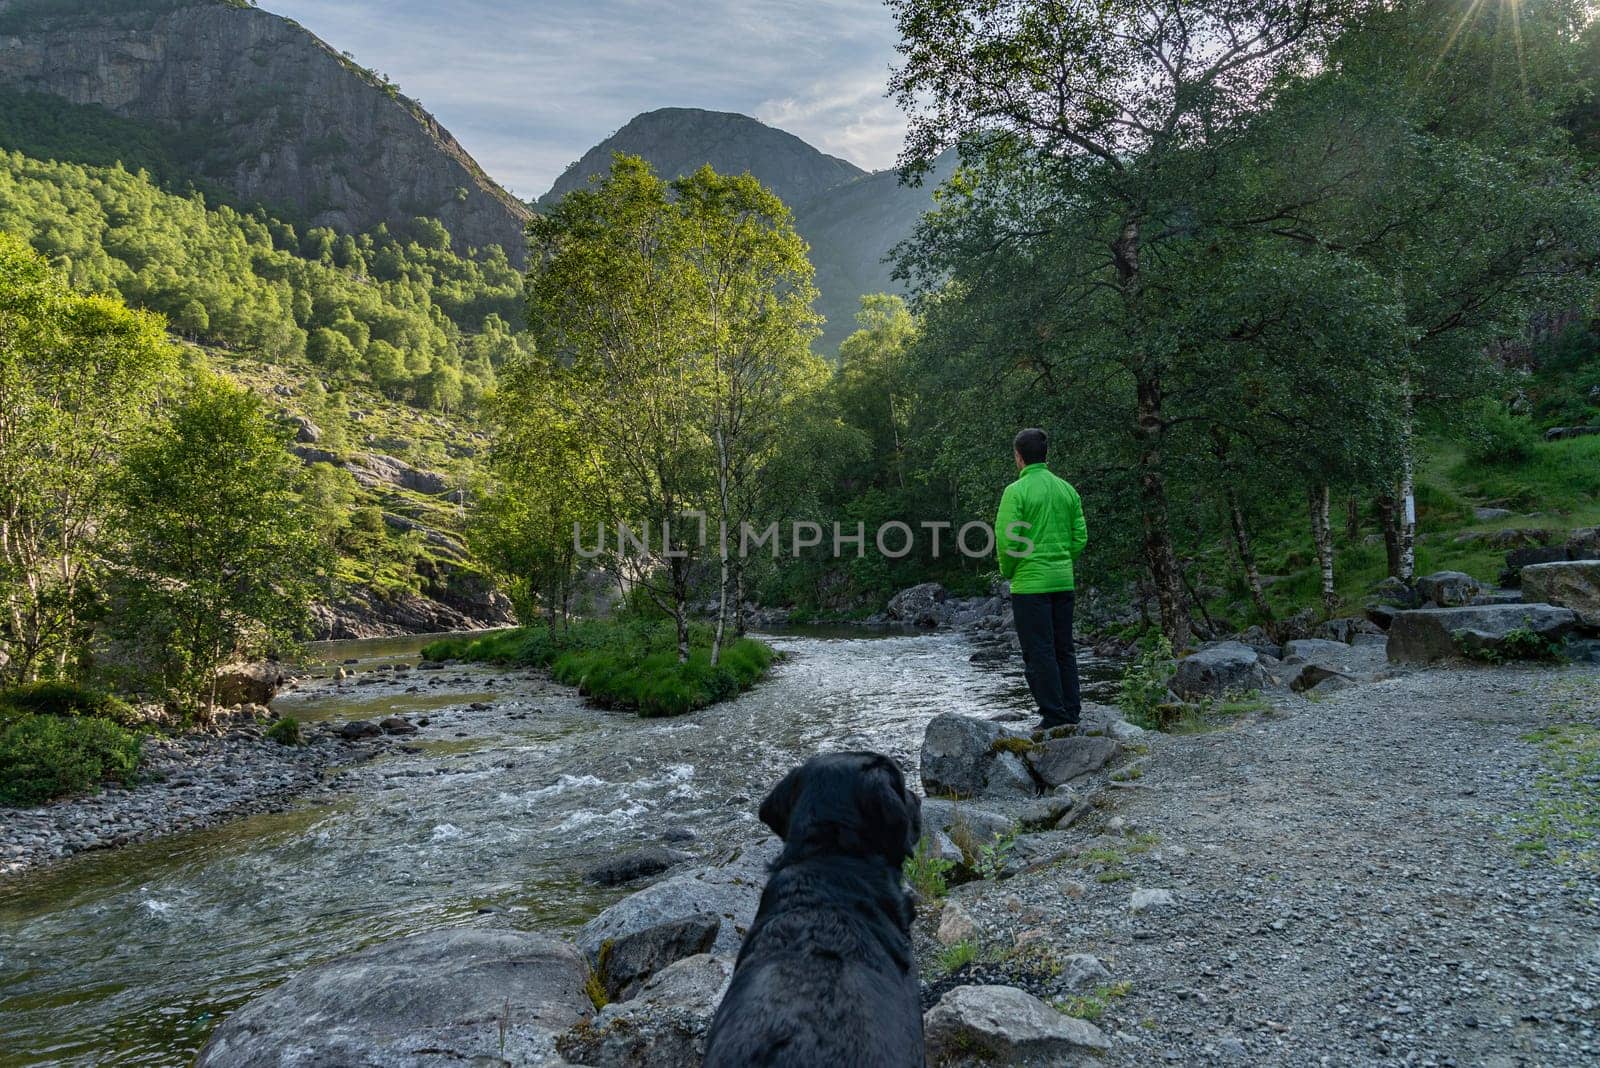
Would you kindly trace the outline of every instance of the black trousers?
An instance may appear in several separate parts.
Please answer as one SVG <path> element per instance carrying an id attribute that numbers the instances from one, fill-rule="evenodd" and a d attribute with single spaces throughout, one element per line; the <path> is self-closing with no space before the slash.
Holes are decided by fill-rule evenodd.
<path id="1" fill-rule="evenodd" d="M 1081 709 L 1080 687 L 1073 635 L 1074 591 L 1013 595 L 1012 604 L 1015 624 L 1024 657 L 1026 678 L 1045 728 L 1078 722 Z"/>

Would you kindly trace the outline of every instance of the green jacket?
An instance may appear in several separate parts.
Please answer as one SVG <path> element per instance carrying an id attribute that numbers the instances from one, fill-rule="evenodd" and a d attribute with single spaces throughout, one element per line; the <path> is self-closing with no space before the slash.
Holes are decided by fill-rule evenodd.
<path id="1" fill-rule="evenodd" d="M 1087 544 L 1087 530 L 1080 496 L 1073 486 L 1050 472 L 1043 462 L 1024 466 L 1017 480 L 1008 486 L 1002 495 L 995 526 L 997 551 L 1001 575 L 1010 581 L 1012 593 L 1047 593 L 1074 590 L 1074 562 Z"/>

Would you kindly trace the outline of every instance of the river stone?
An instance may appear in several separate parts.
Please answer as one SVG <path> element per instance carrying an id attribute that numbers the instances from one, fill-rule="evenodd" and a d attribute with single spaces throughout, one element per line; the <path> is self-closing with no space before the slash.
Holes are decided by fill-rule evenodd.
<path id="1" fill-rule="evenodd" d="M 1070 954 L 1061 961 L 1061 982 L 1069 990 L 1080 990 L 1101 985 L 1110 981 L 1111 975 L 1100 960 L 1091 953 Z"/>
<path id="2" fill-rule="evenodd" d="M 988 784 L 989 770 L 995 759 L 994 743 L 1007 733 L 1000 725 L 989 721 L 947 712 L 934 718 L 926 728 L 920 757 L 921 777 L 925 793 L 930 796 L 974 797 L 982 793 Z"/>
<path id="3" fill-rule="evenodd" d="M 948 836 L 962 850 L 972 850 L 981 845 L 991 844 L 1012 834 L 1016 829 L 1014 821 L 1008 817 L 971 804 L 929 797 L 922 802 L 922 820 L 925 831 L 936 831 Z"/>
<path id="4" fill-rule="evenodd" d="M 556 1040 L 559 1048 L 577 1063 L 598 1068 L 633 1068 L 638 1065 L 663 1066 L 670 1068 L 698 1068 L 704 1053 L 704 1040 L 711 1019 L 730 982 L 733 968 L 730 962 L 704 953 L 682 959 L 655 974 L 631 1000 L 607 1005 L 591 1022 L 581 1023 Z"/>
<path id="5" fill-rule="evenodd" d="M 1268 680 L 1257 651 L 1239 642 L 1228 641 L 1209 645 L 1177 661 L 1172 683 L 1173 691 L 1186 698 L 1218 696 L 1262 688 Z"/>
<path id="6" fill-rule="evenodd" d="M 1364 617 L 1342 617 L 1328 620 L 1318 625 L 1313 634 L 1314 638 L 1329 640 L 1346 644 L 1355 644 L 1356 637 L 1363 634 L 1370 635 L 1382 635 L 1382 629 Z"/>
<path id="7" fill-rule="evenodd" d="M 1130 911 L 1137 914 L 1157 909 L 1172 907 L 1176 902 L 1171 890 L 1160 888 L 1141 888 L 1133 891 L 1129 900 Z"/>
<path id="8" fill-rule="evenodd" d="M 380 721 L 379 726 L 383 733 L 387 734 L 404 735 L 414 734 L 418 732 L 418 727 L 410 721 L 398 716 L 389 716 Z"/>
<path id="9" fill-rule="evenodd" d="M 1505 556 L 1506 564 L 1499 577 L 1499 581 L 1502 586 L 1514 587 L 1519 585 L 1522 568 L 1535 564 L 1545 563 L 1569 559 L 1568 547 L 1557 545 L 1555 546 L 1537 546 L 1511 550 Z"/>
<path id="10" fill-rule="evenodd" d="M 1576 612 L 1581 622 L 1588 626 L 1600 626 L 1600 559 L 1545 563 L 1523 567 L 1521 574 L 1524 593 L 1527 599 L 1571 609 Z"/>
<path id="11" fill-rule="evenodd" d="M 1121 746 L 1115 739 L 1101 737 L 1070 737 L 1046 741 L 1028 752 L 1027 759 L 1035 775 L 1048 787 L 1058 787 L 1082 776 L 1099 770 L 1120 752 Z"/>
<path id="12" fill-rule="evenodd" d="M 948 592 L 941 584 L 929 581 L 901 591 L 891 598 L 887 606 L 887 614 L 891 619 L 923 627 L 935 627 L 948 622 L 955 612 L 952 606 L 947 606 Z"/>
<path id="13" fill-rule="evenodd" d="M 425 933 L 381 944 L 301 971 L 282 985 L 257 997 L 222 1022 L 197 1058 L 197 1068 L 236 1068 L 271 1065 L 358 1065 L 368 1068 L 456 1068 L 465 1063 L 542 1063 L 553 1051 L 553 1036 L 586 1018 L 593 1010 L 585 990 L 586 964 L 572 947 L 542 935 L 516 931 L 458 928 Z"/>
<path id="14" fill-rule="evenodd" d="M 1441 607 L 1459 607 L 1467 605 L 1481 592 L 1481 584 L 1471 575 L 1455 571 L 1443 571 L 1419 578 L 1416 582 L 1417 593 L 1423 601 Z"/>
<path id="15" fill-rule="evenodd" d="M 747 846 L 736 861 L 726 865 L 689 870 L 657 882 L 615 903 L 582 927 L 574 941 L 590 961 L 597 961 L 601 945 L 608 940 L 613 942 L 661 924 L 706 913 L 715 915 L 722 922 L 710 952 L 731 958 L 736 956 L 744 935 L 753 921 L 767 877 L 766 865 L 776 857 L 782 844 L 774 838 Z"/>
<path id="16" fill-rule="evenodd" d="M 1463 642 L 1481 650 L 1496 648 L 1511 631 L 1524 628 L 1549 641 L 1560 640 L 1577 624 L 1576 615 L 1569 609 L 1543 604 L 1472 606 L 1459 608 L 1415 610 L 1397 613 L 1389 631 L 1388 657 L 1391 662 L 1429 663 L 1461 657 Z"/>
<path id="17" fill-rule="evenodd" d="M 1038 796 L 1039 788 L 1023 759 L 1013 752 L 998 752 L 990 763 L 986 777 L 984 792 L 986 796 L 1008 796 L 1031 798 Z"/>
<path id="18" fill-rule="evenodd" d="M 1288 670 L 1290 688 L 1295 692 L 1304 692 L 1333 677 L 1341 677 L 1352 680 L 1370 677 L 1383 669 L 1386 661 L 1386 643 L 1352 645 L 1330 640 L 1309 639 L 1286 643 L 1284 665 Z"/>
<path id="19" fill-rule="evenodd" d="M 720 917 L 709 913 L 700 913 L 683 919 L 673 920 L 630 934 L 611 942 L 602 943 L 600 954 L 600 977 L 611 1001 L 627 1001 L 656 973 L 676 961 L 706 952 L 714 943 L 721 924 Z"/>
<path id="20" fill-rule="evenodd" d="M 1103 1033 L 1091 1023 L 1062 1014 L 1032 995 L 1014 987 L 966 985 L 949 990 L 924 1017 L 925 1046 L 929 1068 L 952 1068 L 970 1065 L 1039 1065 L 1068 1066 L 1096 1064 L 1097 1056 L 1111 1047 Z"/>
<path id="21" fill-rule="evenodd" d="M 376 737 L 383 733 L 382 728 L 370 721 L 362 720 L 355 720 L 343 724 L 339 729 L 340 736 L 346 739 L 355 740 Z"/>
<path id="22" fill-rule="evenodd" d="M 640 879 L 660 874 L 690 858 L 689 854 L 660 845 L 651 845 L 619 855 L 589 869 L 584 875 L 585 880 L 596 885 L 608 887 L 617 886 Z"/>
<path id="23" fill-rule="evenodd" d="M 272 701 L 285 680 L 286 676 L 281 666 L 272 662 L 263 661 L 254 663 L 237 663 L 226 666 L 219 670 L 216 681 L 216 704 L 222 708 L 248 703 L 267 705 Z"/>

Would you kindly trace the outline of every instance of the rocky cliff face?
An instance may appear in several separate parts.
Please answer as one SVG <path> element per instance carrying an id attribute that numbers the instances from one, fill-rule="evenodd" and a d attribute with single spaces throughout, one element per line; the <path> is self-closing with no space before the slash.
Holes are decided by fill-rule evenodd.
<path id="1" fill-rule="evenodd" d="M 641 114 L 592 149 L 563 173 L 540 203 L 550 202 L 587 183 L 591 177 L 609 172 L 614 151 L 637 155 L 647 160 L 662 177 L 669 179 L 688 174 L 708 163 L 720 173 L 739 174 L 747 171 L 792 206 L 866 173 L 848 162 L 823 153 L 797 137 L 740 114 L 681 108 L 666 108 Z"/>
<path id="2" fill-rule="evenodd" d="M 242 200 L 288 209 L 303 220 L 348 232 L 403 224 L 417 216 L 437 217 L 451 232 L 459 250 L 496 244 L 520 263 L 527 208 L 491 181 L 453 137 L 420 107 L 289 19 L 222 0 L 76 0 L 0 0 L 0 86 L 56 95 L 76 103 L 102 106 L 122 117 L 177 129 L 192 148 L 194 175 L 231 191 Z"/>

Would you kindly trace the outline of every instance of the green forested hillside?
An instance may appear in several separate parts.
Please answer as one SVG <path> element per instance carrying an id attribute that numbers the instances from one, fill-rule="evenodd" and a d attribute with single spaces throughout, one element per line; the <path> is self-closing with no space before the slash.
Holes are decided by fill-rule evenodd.
<path id="1" fill-rule="evenodd" d="M 271 360 L 307 357 L 331 384 L 366 381 L 392 398 L 443 411 L 471 407 L 494 382 L 494 368 L 518 348 L 520 276 L 498 248 L 479 261 L 452 254 L 449 235 L 437 221 L 419 218 L 403 233 L 341 235 L 323 227 L 298 233 L 292 224 L 209 202 L 201 192 L 169 193 L 144 171 L 36 159 L 0 150 L 0 229 L 18 234 L 64 269 L 76 288 L 120 296 L 132 305 L 165 314 L 174 332 L 193 339 L 254 351 Z"/>

